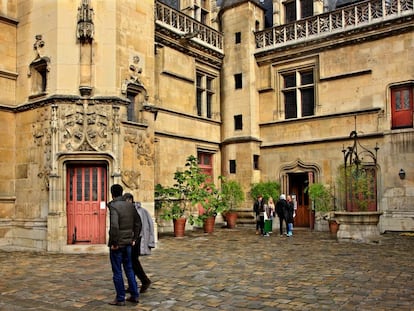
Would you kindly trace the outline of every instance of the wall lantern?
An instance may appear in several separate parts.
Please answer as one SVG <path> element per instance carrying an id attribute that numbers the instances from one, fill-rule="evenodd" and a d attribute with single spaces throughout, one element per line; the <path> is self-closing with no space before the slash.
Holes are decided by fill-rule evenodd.
<path id="1" fill-rule="evenodd" d="M 399 176 L 401 180 L 405 179 L 406 175 L 406 171 L 405 173 L 404 169 L 401 168 L 398 175 L 399 175 Z"/>

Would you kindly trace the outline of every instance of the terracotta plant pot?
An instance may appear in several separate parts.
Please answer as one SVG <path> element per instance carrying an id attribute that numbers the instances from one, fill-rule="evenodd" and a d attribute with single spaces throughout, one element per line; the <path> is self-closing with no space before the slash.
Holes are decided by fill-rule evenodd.
<path id="1" fill-rule="evenodd" d="M 215 221 L 215 217 L 214 216 L 210 216 L 212 217 L 209 217 L 204 220 L 203 227 L 205 233 L 210 233 L 214 232 Z"/>
<path id="2" fill-rule="evenodd" d="M 339 223 L 334 220 L 329 220 L 329 229 L 331 234 L 335 234 L 336 235 L 339 229 Z"/>
<path id="3" fill-rule="evenodd" d="M 174 230 L 174 236 L 177 237 L 184 237 L 185 233 L 186 218 L 179 218 L 173 220 Z"/>
<path id="4" fill-rule="evenodd" d="M 236 212 L 227 212 L 225 215 L 225 219 L 227 223 L 227 228 L 232 229 L 234 229 L 236 226 L 237 218 L 238 216 Z"/>

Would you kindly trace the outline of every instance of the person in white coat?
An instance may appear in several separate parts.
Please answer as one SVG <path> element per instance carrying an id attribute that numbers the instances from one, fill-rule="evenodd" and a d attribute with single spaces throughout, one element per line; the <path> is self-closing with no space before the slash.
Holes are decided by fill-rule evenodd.
<path id="1" fill-rule="evenodd" d="M 140 202 L 134 202 L 133 195 L 129 193 L 125 193 L 123 197 L 125 200 L 133 203 L 140 217 L 141 217 L 142 227 L 139 239 L 139 243 L 136 243 L 132 250 L 132 263 L 133 269 L 135 274 L 141 282 L 140 293 L 144 293 L 151 286 L 151 281 L 146 274 L 139 260 L 139 256 L 151 255 L 151 251 L 155 246 L 154 226 L 152 218 L 150 214 L 146 209 L 142 207 Z"/>

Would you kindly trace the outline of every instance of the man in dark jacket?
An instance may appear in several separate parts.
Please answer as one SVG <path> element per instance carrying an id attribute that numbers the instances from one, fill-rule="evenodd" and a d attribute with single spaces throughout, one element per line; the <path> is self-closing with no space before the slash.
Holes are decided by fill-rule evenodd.
<path id="1" fill-rule="evenodd" d="M 110 224 L 108 245 L 110 248 L 110 258 L 113 274 L 113 280 L 116 291 L 116 299 L 108 304 L 119 306 L 125 306 L 125 300 L 135 303 L 138 303 L 139 292 L 132 265 L 131 255 L 132 247 L 138 238 L 141 231 L 141 220 L 132 203 L 124 201 L 122 196 L 123 190 L 122 186 L 118 184 L 114 184 L 111 188 L 111 192 L 113 200 L 107 204 L 110 212 Z M 125 289 L 122 271 L 122 265 L 126 274 L 131 295 L 128 299 L 125 299 Z"/>
<path id="2" fill-rule="evenodd" d="M 288 236 L 288 225 L 287 220 L 288 208 L 288 204 L 286 200 L 286 196 L 283 194 L 281 194 L 279 199 L 276 204 L 276 212 L 279 219 L 280 229 L 280 234 L 282 237 L 283 233 L 283 222 L 285 222 L 286 226 L 286 233 Z"/>

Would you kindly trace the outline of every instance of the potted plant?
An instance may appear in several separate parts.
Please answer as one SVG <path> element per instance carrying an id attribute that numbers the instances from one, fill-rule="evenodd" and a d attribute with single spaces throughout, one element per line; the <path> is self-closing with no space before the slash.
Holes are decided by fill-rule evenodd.
<path id="1" fill-rule="evenodd" d="M 212 202 L 212 190 L 215 190 L 215 186 L 207 182 L 209 176 L 203 173 L 198 164 L 197 158 L 191 155 L 187 158 L 184 171 L 177 170 L 174 175 L 175 183 L 171 186 L 165 187 L 160 184 L 156 185 L 155 190 L 155 195 L 160 207 L 161 213 L 160 217 L 165 220 L 173 220 L 174 226 L 174 236 L 183 236 L 186 220 L 193 224 L 200 221 L 197 217 L 193 216 L 193 209 L 200 204 L 207 207 L 207 202 Z"/>
<path id="2" fill-rule="evenodd" d="M 188 202 L 182 197 L 176 188 L 172 187 L 164 187 L 158 183 L 155 188 L 155 195 L 157 199 L 157 204 L 158 208 L 162 211 L 161 218 L 168 221 L 173 220 L 174 237 L 182 237 L 184 236 L 186 221 L 187 221 L 186 214 L 186 206 Z"/>
<path id="3" fill-rule="evenodd" d="M 333 197 L 329 187 L 321 183 L 313 183 L 308 186 L 304 191 L 308 193 L 309 197 L 312 201 L 313 206 L 313 210 L 316 212 L 322 213 L 322 217 L 327 220 L 329 224 L 330 232 L 336 234 L 337 230 L 338 232 L 339 225 L 332 215 L 334 210 L 332 201 Z"/>
<path id="4" fill-rule="evenodd" d="M 239 182 L 235 180 L 228 180 L 223 176 L 218 177 L 221 181 L 221 199 L 223 203 L 224 207 L 224 211 L 223 216 L 227 223 L 227 227 L 231 229 L 236 227 L 238 213 L 234 210 L 245 200 L 245 196 L 241 186 Z"/>

